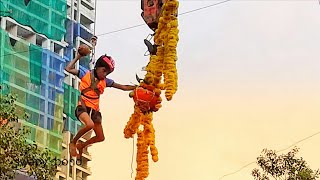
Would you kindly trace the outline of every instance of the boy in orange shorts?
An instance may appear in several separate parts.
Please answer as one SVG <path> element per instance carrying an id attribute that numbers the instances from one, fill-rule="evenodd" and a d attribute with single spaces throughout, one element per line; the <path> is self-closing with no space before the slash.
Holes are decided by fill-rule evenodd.
<path id="1" fill-rule="evenodd" d="M 65 69 L 66 71 L 79 77 L 81 80 L 79 87 L 81 94 L 78 105 L 75 111 L 76 117 L 85 125 L 78 132 L 73 139 L 69 145 L 70 151 L 71 156 L 76 156 L 81 157 L 82 151 L 85 147 L 91 144 L 104 141 L 105 137 L 104 136 L 103 129 L 101 124 L 102 118 L 99 107 L 99 99 L 101 94 L 103 94 L 105 88 L 110 87 L 116 88 L 125 91 L 129 91 L 134 90 L 137 86 L 129 85 L 125 85 L 119 84 L 108 78 L 106 76 L 114 71 L 115 66 L 114 61 L 111 56 L 103 55 L 96 62 L 94 70 L 85 72 L 86 71 L 74 69 L 74 66 L 79 59 L 85 55 L 78 53 L 76 57 L 67 65 Z M 91 129 L 93 129 L 95 133 L 95 136 L 83 143 L 78 143 L 78 140 Z M 77 155 L 77 149 L 80 152 Z"/>

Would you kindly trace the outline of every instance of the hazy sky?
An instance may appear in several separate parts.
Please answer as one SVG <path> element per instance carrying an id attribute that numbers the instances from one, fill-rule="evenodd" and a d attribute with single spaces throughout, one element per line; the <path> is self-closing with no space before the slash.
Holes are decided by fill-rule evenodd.
<path id="1" fill-rule="evenodd" d="M 316 0 L 260 1 L 256 0 L 244 1 L 236 0 L 203 10 L 179 16 L 180 40 L 178 46 L 178 61 L 179 89 L 171 102 L 164 102 L 161 110 L 154 114 L 154 124 L 156 132 L 156 145 L 159 151 L 159 160 L 156 164 L 150 160 L 150 174 L 148 180 L 217 180 L 224 175 L 238 170 L 258 157 L 263 148 L 278 150 L 283 149 L 308 136 L 320 131 L 320 70 L 320 6 Z M 131 157 L 133 152 L 132 139 L 124 139 L 123 130 L 133 111 L 133 101 L 128 97 L 128 93 L 109 88 L 101 100 L 103 123 L 106 141 L 90 148 L 94 160 L 90 164 L 93 174 L 90 180 L 122 180 L 131 179 Z M 109 77 L 120 83 L 127 84 L 135 82 L 135 73 L 148 62 L 148 57 L 142 56 L 146 50 L 143 40 L 151 31 L 145 25 L 125 31 L 99 36 L 97 51 L 98 55 L 106 52 L 116 59 L 116 70 Z M 140 15 L 140 0 L 118 1 L 100 0 L 98 5 L 97 35 L 104 33 L 144 23 Z M 298 144 L 301 154 L 313 169 L 320 168 L 320 134 Z M 180 13 L 216 3 L 220 1 L 202 1 L 180 1 Z M 252 164 L 235 174 L 222 179 L 229 180 L 246 180 L 253 179 L 249 172 L 257 165 Z M 135 173 L 136 163 L 134 158 L 133 168 Z M 134 146 L 134 156 L 137 150 Z"/>

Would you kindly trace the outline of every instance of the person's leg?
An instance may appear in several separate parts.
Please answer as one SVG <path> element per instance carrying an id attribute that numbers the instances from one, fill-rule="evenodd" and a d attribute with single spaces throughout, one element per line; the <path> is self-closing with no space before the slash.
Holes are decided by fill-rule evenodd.
<path id="1" fill-rule="evenodd" d="M 78 143 L 77 146 L 76 146 L 79 152 L 79 157 L 81 157 L 82 153 L 84 148 L 92 144 L 104 141 L 105 139 L 101 122 L 96 122 L 98 123 L 94 123 L 94 125 L 93 129 L 95 133 L 95 136 L 91 138 L 85 142 L 81 143 L 83 142 Z"/>
<path id="2" fill-rule="evenodd" d="M 94 126 L 94 124 L 92 120 L 88 114 L 86 110 L 86 109 L 81 106 L 78 106 L 76 110 L 76 113 L 78 118 L 84 125 L 78 132 L 71 142 L 70 142 L 69 146 L 70 148 L 70 152 L 71 156 L 75 156 L 77 155 L 76 148 L 76 144 L 79 139 L 86 133 L 91 130 Z"/>
<path id="3" fill-rule="evenodd" d="M 93 129 L 95 133 L 95 136 L 91 138 L 85 142 L 83 143 L 79 143 L 77 144 L 77 148 L 79 151 L 79 155 L 81 156 L 83 148 L 87 147 L 87 146 L 95 143 L 104 141 L 105 139 L 101 122 L 102 120 L 101 113 L 97 111 L 93 111 L 92 114 L 92 120 L 94 121 L 94 125 Z"/>

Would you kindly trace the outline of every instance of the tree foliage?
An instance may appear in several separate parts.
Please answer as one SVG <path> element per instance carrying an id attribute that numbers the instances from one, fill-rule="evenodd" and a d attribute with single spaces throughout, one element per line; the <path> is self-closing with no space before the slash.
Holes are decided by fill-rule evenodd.
<path id="1" fill-rule="evenodd" d="M 313 170 L 308 166 L 306 162 L 302 157 L 298 158 L 296 156 L 299 150 L 296 147 L 286 154 L 278 155 L 277 156 L 276 151 L 265 149 L 263 150 L 261 155 L 257 159 L 257 164 L 259 165 L 259 169 L 255 168 L 251 173 L 255 180 L 269 180 L 273 179 L 280 180 L 316 180 L 319 175 L 319 170 Z"/>
<path id="2" fill-rule="evenodd" d="M 55 162 L 55 158 L 51 152 L 46 149 L 40 148 L 35 144 L 31 144 L 26 141 L 26 138 L 31 131 L 26 128 L 20 128 L 17 126 L 18 118 L 15 105 L 16 97 L 10 94 L 8 95 L 0 96 L 0 163 L 0 180 L 14 179 L 17 170 L 21 170 L 25 171 L 30 175 L 36 176 L 38 180 L 45 179 L 53 179 L 56 173 L 57 165 Z"/>

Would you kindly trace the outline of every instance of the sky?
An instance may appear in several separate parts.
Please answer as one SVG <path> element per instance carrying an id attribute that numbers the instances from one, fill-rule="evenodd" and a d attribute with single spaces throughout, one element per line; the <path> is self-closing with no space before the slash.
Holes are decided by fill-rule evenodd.
<path id="1" fill-rule="evenodd" d="M 254 162 L 241 170 L 243 166 L 255 161 L 263 149 L 282 150 L 303 139 L 320 131 L 320 70 L 320 35 L 320 6 L 317 0 L 255 1 L 234 0 L 226 3 L 179 16 L 179 35 L 177 68 L 178 72 L 178 91 L 170 102 L 164 101 L 159 112 L 154 113 L 153 123 L 156 131 L 156 143 L 159 153 L 159 161 L 155 163 L 150 160 L 149 180 L 219 180 L 252 180 L 251 171 L 258 166 Z M 148 63 L 148 56 L 144 56 L 146 49 L 143 40 L 152 31 L 145 25 L 111 34 L 99 35 L 112 31 L 145 23 L 141 17 L 140 1 L 123 1 L 99 0 L 97 8 L 97 16 L 96 33 L 98 37 L 97 54 L 109 54 L 116 60 L 116 70 L 108 76 L 120 84 L 136 83 L 135 74 L 141 74 L 140 69 Z M 133 100 L 128 97 L 129 92 L 108 88 L 101 99 L 101 109 L 106 140 L 89 148 L 93 158 L 89 165 L 93 174 L 88 180 L 125 180 L 134 179 L 136 164 L 135 159 L 136 147 L 132 139 L 124 139 L 123 130 L 133 111 Z M 313 169 L 320 168 L 320 133 L 297 144 L 300 149 L 298 156 L 302 156 Z M 180 1 L 179 13 L 181 13 L 213 4 L 220 1 L 193 1 Z M 224 176 L 237 171 L 236 174 Z M 290 148 L 281 152 L 287 153 Z M 132 154 L 134 159 L 132 164 Z"/>

